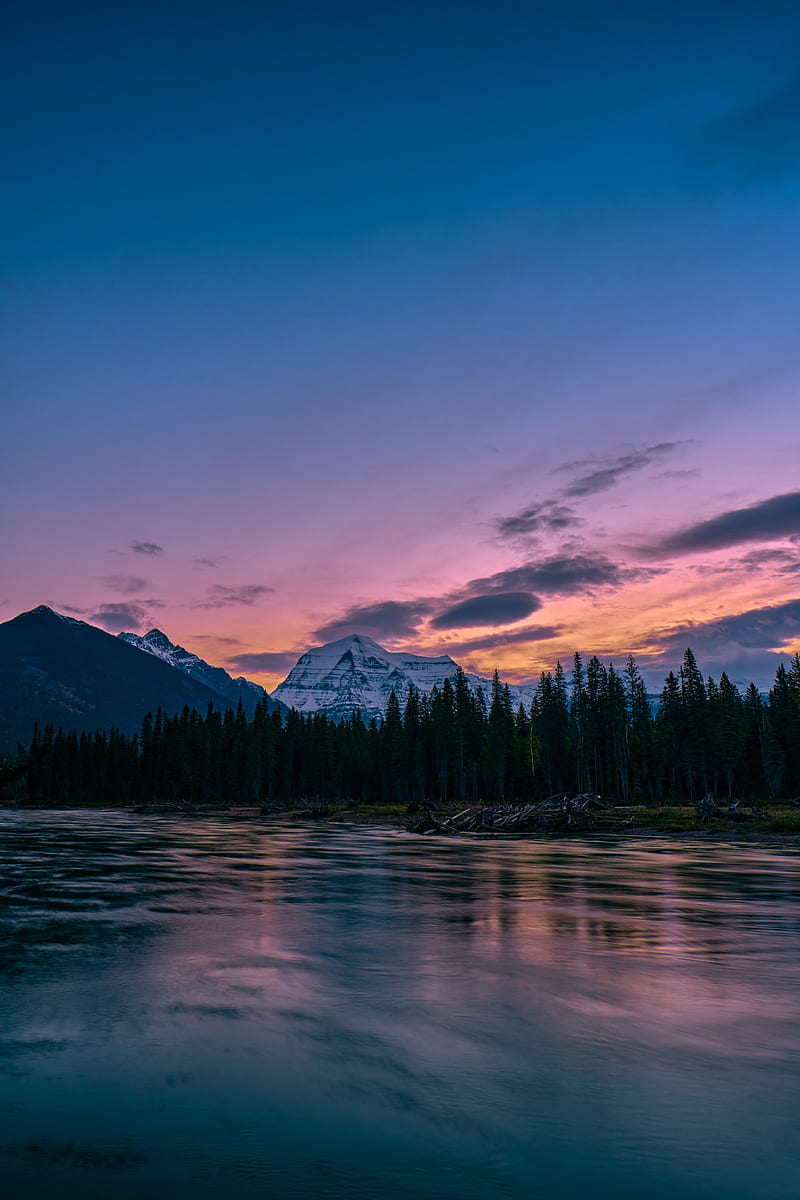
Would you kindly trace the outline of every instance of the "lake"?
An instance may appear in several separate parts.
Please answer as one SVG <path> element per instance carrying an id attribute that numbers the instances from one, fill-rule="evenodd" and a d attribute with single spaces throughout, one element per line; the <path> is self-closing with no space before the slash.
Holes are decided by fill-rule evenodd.
<path id="1" fill-rule="evenodd" d="M 767 1200 L 798 1195 L 797 1123 L 800 1112 L 800 858 L 790 850 L 667 842 L 434 839 L 374 829 L 159 818 L 115 812 L 5 812 L 0 812 L 0 1176 L 5 1197 L 149 1200 L 219 1197 L 487 1198 L 574 1197 Z"/>

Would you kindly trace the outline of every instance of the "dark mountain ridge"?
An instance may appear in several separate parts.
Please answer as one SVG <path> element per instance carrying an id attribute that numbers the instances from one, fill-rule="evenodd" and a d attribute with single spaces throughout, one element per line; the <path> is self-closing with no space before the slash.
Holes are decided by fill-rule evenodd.
<path id="1" fill-rule="evenodd" d="M 119 639 L 163 661 L 196 681 L 204 684 L 223 697 L 228 705 L 236 709 L 240 699 L 247 715 L 251 718 L 258 703 L 266 702 L 268 711 L 280 710 L 285 711 L 285 705 L 271 698 L 263 687 L 242 677 L 234 678 L 221 667 L 214 667 L 183 647 L 173 643 L 160 629 L 152 629 L 143 636 L 126 632 L 118 634 Z"/>
<path id="2" fill-rule="evenodd" d="M 137 731 L 145 714 L 160 707 L 167 713 L 179 712 L 186 706 L 204 713 L 211 702 L 217 710 L 231 707 L 231 701 L 200 680 L 194 679 L 176 667 L 90 624 L 59 614 L 43 604 L 0 625 L 0 753 L 14 754 L 19 743 L 29 743 L 34 723 L 79 731 L 114 728 L 130 733 Z"/>

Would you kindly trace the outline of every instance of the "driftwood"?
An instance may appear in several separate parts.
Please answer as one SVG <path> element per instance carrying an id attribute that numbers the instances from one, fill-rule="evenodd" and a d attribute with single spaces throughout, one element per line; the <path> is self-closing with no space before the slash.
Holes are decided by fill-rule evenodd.
<path id="1" fill-rule="evenodd" d="M 544 827 L 565 828 L 612 808 L 598 795 L 590 793 L 578 794 L 560 793 L 536 804 L 471 807 L 451 816 L 438 816 L 429 808 L 406 824 L 408 831 L 420 834 L 437 833 L 447 835 L 488 832 L 508 833 L 526 831 Z"/>
<path id="2" fill-rule="evenodd" d="M 722 819 L 728 821 L 744 821 L 768 816 L 768 812 L 751 807 L 749 813 L 741 812 L 739 808 L 739 801 L 731 801 L 727 808 L 719 808 L 712 794 L 708 792 L 696 805 L 696 813 L 704 823 L 712 819 Z"/>

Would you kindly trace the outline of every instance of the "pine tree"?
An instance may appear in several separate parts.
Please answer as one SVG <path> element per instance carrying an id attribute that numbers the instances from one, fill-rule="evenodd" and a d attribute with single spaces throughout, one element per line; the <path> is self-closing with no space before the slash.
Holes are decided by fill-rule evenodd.
<path id="1" fill-rule="evenodd" d="M 386 773 L 386 797 L 396 803 L 405 801 L 407 797 L 407 765 L 404 730 L 400 707 L 395 691 L 392 689 L 389 696 L 385 718 L 382 727 L 384 750 L 384 765 Z"/>
<path id="2" fill-rule="evenodd" d="M 586 678 L 580 653 L 575 653 L 573 663 L 570 715 L 570 737 L 574 758 L 576 782 L 579 791 L 586 792 L 591 788 L 590 772 L 587 757 L 587 742 L 589 722 L 589 703 L 586 684 Z"/>
<path id="3" fill-rule="evenodd" d="M 679 749 L 682 730 L 681 696 L 678 679 L 670 670 L 661 693 L 655 728 L 659 764 L 664 789 L 668 798 L 678 798 L 678 767 Z"/>
<path id="4" fill-rule="evenodd" d="M 800 752 L 800 691 L 795 687 L 792 674 L 781 663 L 777 669 L 774 684 L 769 693 L 769 713 L 768 720 L 772 750 L 773 776 L 776 787 L 794 791 L 800 784 L 800 775 L 798 771 L 798 756 Z"/>
<path id="5" fill-rule="evenodd" d="M 487 774 L 487 784 L 489 793 L 494 800 L 501 803 L 506 799 L 511 762 L 513 735 L 513 716 L 508 689 L 500 682 L 497 670 L 493 674 L 491 701 L 488 719 L 486 750 Z"/>
<path id="6" fill-rule="evenodd" d="M 709 727 L 707 694 L 703 678 L 691 649 L 687 648 L 680 671 L 681 705 L 681 720 L 679 749 L 680 753 L 680 766 L 683 776 L 683 781 L 691 801 L 695 798 L 698 787 L 705 793 L 709 786 L 708 761 Z"/>
<path id="7" fill-rule="evenodd" d="M 637 802 L 652 800 L 654 793 L 654 766 L 653 719 L 645 684 L 633 655 L 628 655 L 624 676 L 625 697 L 627 709 L 627 749 L 630 766 L 632 798 Z"/>
<path id="8" fill-rule="evenodd" d="M 606 676 L 605 701 L 605 719 L 604 724 L 607 735 L 607 778 L 612 781 L 612 792 L 627 803 L 630 793 L 628 770 L 628 754 L 627 737 L 628 719 L 625 690 L 622 680 L 611 663 Z"/>
<path id="9" fill-rule="evenodd" d="M 604 726 L 604 701 L 606 690 L 606 672 L 604 666 L 596 656 L 592 656 L 587 666 L 585 742 L 590 775 L 590 786 L 597 794 L 603 794 L 606 790 L 605 765 L 605 752 L 606 732 Z"/>
<path id="10" fill-rule="evenodd" d="M 724 671 L 720 677 L 719 692 L 719 712 L 717 740 L 717 751 L 723 781 L 729 800 L 733 798 L 734 788 L 741 776 L 743 753 L 743 721 L 742 700 L 739 692 Z"/>

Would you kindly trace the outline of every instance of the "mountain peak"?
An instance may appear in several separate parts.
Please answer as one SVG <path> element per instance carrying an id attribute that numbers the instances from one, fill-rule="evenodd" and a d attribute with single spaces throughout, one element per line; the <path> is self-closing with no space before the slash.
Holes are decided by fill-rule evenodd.
<path id="1" fill-rule="evenodd" d="M 176 648 L 167 635 L 157 628 L 154 628 L 143 635 L 142 640 L 153 646 L 157 646 L 165 650 L 170 650 Z"/>
<path id="2" fill-rule="evenodd" d="M 22 621 L 33 618 L 41 622 L 47 622 L 51 624 L 60 623 L 71 625 L 80 625 L 84 623 L 73 618 L 60 613 L 46 605 L 40 604 L 32 609 L 18 615 L 14 620 L 18 621 Z"/>
<path id="3" fill-rule="evenodd" d="M 252 714 L 257 704 L 266 700 L 271 711 L 275 706 L 262 687 L 243 678 L 235 680 L 220 667 L 214 667 L 183 647 L 173 643 L 165 633 L 157 628 L 153 628 L 144 635 L 125 632 L 118 635 L 120 640 L 151 656 L 160 659 L 171 667 L 214 690 L 230 707 L 236 708 L 241 698 L 247 714 Z"/>
<path id="4" fill-rule="evenodd" d="M 387 654 L 387 651 L 369 636 L 360 634 L 351 634 L 319 647 L 315 647 L 312 649 L 320 649 L 349 648 L 353 646 L 367 649 L 372 652 L 376 650 L 382 654 Z"/>
<path id="5" fill-rule="evenodd" d="M 273 693 L 274 697 L 304 713 L 323 711 L 335 720 L 346 719 L 358 711 L 364 719 L 383 719 L 391 690 L 403 704 L 410 687 L 429 694 L 436 687 L 441 688 L 445 679 L 452 679 L 460 668 L 449 655 L 429 657 L 412 653 L 386 650 L 367 635 L 353 634 L 324 645 L 311 648 L 303 654 L 287 677 Z M 490 688 L 490 681 L 471 675 L 466 677 L 471 687 Z"/>
<path id="6" fill-rule="evenodd" d="M 77 731 L 116 728 L 127 733 L 135 732 L 145 714 L 160 707 L 167 713 L 180 712 L 186 706 L 204 712 L 210 703 L 221 709 L 223 698 L 202 680 L 191 679 L 150 655 L 143 654 L 94 625 L 55 612 L 48 605 L 41 605 L 0 625 L 0 754 L 4 755 L 29 741 L 34 724 Z"/>

